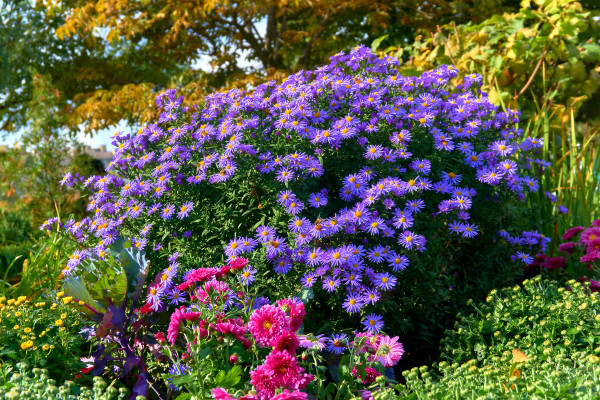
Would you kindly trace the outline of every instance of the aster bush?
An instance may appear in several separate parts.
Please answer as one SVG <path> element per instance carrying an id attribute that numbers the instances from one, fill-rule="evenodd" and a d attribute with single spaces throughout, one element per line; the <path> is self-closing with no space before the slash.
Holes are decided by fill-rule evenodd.
<path id="1" fill-rule="evenodd" d="M 119 236 L 147 254 L 153 274 L 168 267 L 175 253 L 180 273 L 199 267 L 208 267 L 243 256 L 249 258 L 255 282 L 262 293 L 281 298 L 302 292 L 317 320 L 325 320 L 333 330 L 359 326 L 369 312 L 386 319 L 388 328 L 405 333 L 418 331 L 428 339 L 445 318 L 454 314 L 453 297 L 464 298 L 511 279 L 518 269 L 508 261 L 507 251 L 496 243 L 496 232 L 504 227 L 518 228 L 523 221 L 521 199 L 539 187 L 536 179 L 525 172 L 546 165 L 529 155 L 541 146 L 540 140 L 524 138 L 517 126 L 519 113 L 515 110 L 499 111 L 480 89 L 482 79 L 477 73 L 459 78 L 456 68 L 444 66 L 419 76 L 401 76 L 394 58 L 378 58 L 362 45 L 347 53 L 334 56 L 329 64 L 312 71 L 300 71 L 279 84 L 268 82 L 248 93 L 236 90 L 211 94 L 193 108 L 181 107 L 182 100 L 171 89 L 157 97 L 156 104 L 162 112 L 158 121 L 131 134 L 116 134 L 116 154 L 105 176 L 92 176 L 82 184 L 91 191 L 89 209 L 94 215 L 81 221 L 69 220 L 64 226 L 80 243 L 63 274 L 76 272 L 83 259 L 105 259 L 108 246 Z M 167 301 L 167 291 L 158 289 L 151 302 L 157 310 Z M 67 174 L 62 183 L 70 185 L 75 179 Z"/>

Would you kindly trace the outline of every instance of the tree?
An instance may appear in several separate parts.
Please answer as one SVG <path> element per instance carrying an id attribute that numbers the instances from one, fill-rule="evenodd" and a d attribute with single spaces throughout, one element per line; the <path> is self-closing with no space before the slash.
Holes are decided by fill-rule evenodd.
<path id="1" fill-rule="evenodd" d="M 124 120 L 132 124 L 142 124 L 156 117 L 152 101 L 157 93 L 167 87 L 176 87 L 192 102 L 196 102 L 206 93 L 225 87 L 248 88 L 266 80 L 282 78 L 285 74 L 325 62 L 329 56 L 341 50 L 347 50 L 359 43 L 369 43 L 379 36 L 388 35 L 385 43 L 411 42 L 416 32 L 435 29 L 435 24 L 455 18 L 462 20 L 479 20 L 488 15 L 518 8 L 517 0 L 433 0 L 426 2 L 411 0 L 296 0 L 235 1 L 77 0 L 39 2 L 34 6 L 27 0 L 0 0 L 5 5 L 0 12 L 0 39 L 9 44 L 10 56 L 3 57 L 0 105 L 0 122 L 5 130 L 14 131 L 27 125 L 24 114 L 32 92 L 30 75 L 24 65 L 30 65 L 49 78 L 61 97 L 61 112 L 66 114 L 65 124 L 73 133 L 82 123 L 89 134 Z M 201 69 L 198 62 L 201 57 L 210 65 Z M 240 63 L 244 57 L 252 64 Z"/>

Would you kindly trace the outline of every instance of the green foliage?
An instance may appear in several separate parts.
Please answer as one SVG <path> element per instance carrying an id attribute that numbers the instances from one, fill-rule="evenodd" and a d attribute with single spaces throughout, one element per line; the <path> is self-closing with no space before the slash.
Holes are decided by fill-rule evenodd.
<path id="1" fill-rule="evenodd" d="M 84 365 L 78 360 L 80 356 L 85 355 L 85 341 L 78 333 L 81 328 L 79 315 L 69 304 L 72 299 L 62 297 L 62 292 L 44 301 L 30 301 L 24 295 L 12 300 L 0 296 L 0 361 L 5 362 L 15 362 L 24 360 L 47 369 L 52 377 L 59 380 L 71 377 Z"/>
<path id="2" fill-rule="evenodd" d="M 23 269 L 19 273 L 19 281 L 13 284 L 4 281 L 0 290 L 0 294 L 13 297 L 26 296 L 30 299 L 34 299 L 40 296 L 43 291 L 47 289 L 57 289 L 61 275 L 62 270 L 64 269 L 69 256 L 74 249 L 73 243 L 65 238 L 54 233 L 50 233 L 46 238 L 41 239 L 33 246 L 31 251 L 28 256 L 23 262 Z"/>
<path id="3" fill-rule="evenodd" d="M 523 127 L 528 135 L 542 139 L 544 143 L 543 158 L 551 162 L 551 167 L 541 180 L 541 197 L 546 190 L 557 196 L 560 202 L 570 210 L 566 218 L 558 218 L 557 228 L 549 215 L 556 215 L 558 211 L 534 196 L 535 208 L 538 212 L 534 218 L 542 232 L 556 239 L 556 230 L 563 231 L 570 226 L 587 225 L 598 216 L 600 201 L 600 157 L 598 153 L 600 120 L 596 111 L 600 103 L 598 88 L 600 84 L 600 46 L 597 41 L 600 30 L 598 6 L 586 1 L 595 11 L 587 10 L 573 0 L 531 1 L 521 1 L 521 8 L 518 12 L 495 15 L 480 23 L 457 25 L 453 23 L 442 26 L 430 36 L 418 36 L 415 42 L 403 47 L 394 54 L 405 61 L 405 72 L 412 73 L 444 64 L 454 64 L 464 71 L 481 73 L 484 77 L 484 90 L 490 93 L 490 99 L 503 107 L 518 108 L 522 114 Z"/>
<path id="4" fill-rule="evenodd" d="M 111 400 L 115 399 L 122 400 L 126 398 L 130 392 L 127 388 L 122 387 L 118 388 L 114 385 L 114 382 L 109 385 L 103 378 L 99 377 L 94 378 L 92 387 L 81 387 L 72 381 L 66 381 L 60 387 L 55 379 L 51 379 L 46 369 L 36 367 L 32 368 L 26 363 L 21 362 L 13 366 L 3 365 L 0 371 L 0 399 L 13 400 L 20 399 L 44 400 L 48 399 L 65 400 Z M 145 400 L 144 396 L 138 396 L 137 400 Z"/>
<path id="5" fill-rule="evenodd" d="M 523 282 L 523 287 L 517 286 L 499 291 L 493 290 L 484 303 L 469 302 L 472 312 L 459 318 L 453 331 L 442 341 L 443 361 L 431 371 L 426 367 L 405 371 L 406 385 L 399 387 L 402 399 L 435 398 L 439 399 L 462 398 L 530 398 L 534 399 L 555 398 L 561 395 L 565 398 L 597 398 L 600 392 L 600 342 L 597 333 L 600 328 L 600 300 L 597 294 L 591 292 L 589 286 L 571 280 L 567 289 L 552 281 L 545 281 L 538 277 Z"/>

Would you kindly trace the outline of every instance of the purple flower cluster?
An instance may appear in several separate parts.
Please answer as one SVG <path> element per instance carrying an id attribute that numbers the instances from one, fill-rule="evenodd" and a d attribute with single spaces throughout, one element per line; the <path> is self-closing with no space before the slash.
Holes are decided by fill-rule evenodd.
<path id="1" fill-rule="evenodd" d="M 107 175 L 89 178 L 84 184 L 94 191 L 89 208 L 95 215 L 80 222 L 69 221 L 65 227 L 88 247 L 69 264 L 69 272 L 85 257 L 103 257 L 104 250 L 122 231 L 123 224 L 142 228 L 132 241 L 136 247 L 147 247 L 148 231 L 165 226 L 174 218 L 184 220 L 194 214 L 194 199 L 176 204 L 170 200 L 192 185 L 227 184 L 250 159 L 254 173 L 269 177 L 280 190 L 275 200 L 290 219 L 286 231 L 265 224 L 230 241 L 224 251 L 229 260 L 264 248 L 267 261 L 278 275 L 300 270 L 304 287 L 322 287 L 325 291 L 346 290 L 344 310 L 356 314 L 399 284 L 397 273 L 409 267 L 409 254 L 426 251 L 428 239 L 414 229 L 421 215 L 432 216 L 447 227 L 449 234 L 469 239 L 478 236 L 479 228 L 468 212 L 479 197 L 475 185 L 486 186 L 519 196 L 538 189 L 538 181 L 521 173 L 525 165 L 542 161 L 529 159 L 525 153 L 542 147 L 539 140 L 521 138 L 516 110 L 499 111 L 480 90 L 481 76 L 472 73 L 455 86 L 450 82 L 458 79 L 457 68 L 444 66 L 415 78 L 399 75 L 395 58 L 378 58 L 362 45 L 347 53 L 334 56 L 329 64 L 312 71 L 302 71 L 277 84 L 273 81 L 259 86 L 251 93 L 235 90 L 210 94 L 199 108 L 186 109 L 171 89 L 156 98 L 161 114 L 157 124 L 152 124 L 131 135 L 118 134 L 115 139 L 116 153 Z M 344 154 L 349 149 L 359 149 L 360 158 L 349 159 L 355 168 L 336 185 L 306 194 L 299 188 L 308 181 L 317 183 L 325 172 L 323 159 L 332 154 Z M 248 284 L 254 280 L 255 270 L 246 270 L 241 279 Z M 375 332 L 381 324 L 376 317 L 364 329 Z M 421 148 L 430 142 L 433 156 L 424 156 Z M 344 204 L 340 209 L 331 210 L 332 204 Z M 425 195 L 438 200 L 424 202 Z"/>

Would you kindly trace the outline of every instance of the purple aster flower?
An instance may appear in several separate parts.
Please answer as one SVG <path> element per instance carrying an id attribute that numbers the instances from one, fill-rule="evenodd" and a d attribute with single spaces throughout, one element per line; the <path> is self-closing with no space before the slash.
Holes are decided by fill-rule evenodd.
<path id="1" fill-rule="evenodd" d="M 274 270 L 278 275 L 287 274 L 291 269 L 293 264 L 291 259 L 288 257 L 279 257 L 275 259 L 273 263 L 275 267 Z"/>
<path id="2" fill-rule="evenodd" d="M 249 285 L 254 282 L 256 273 L 257 271 L 252 266 L 248 265 L 242 270 L 242 272 L 239 276 L 239 278 L 244 285 Z"/>
<path id="3" fill-rule="evenodd" d="M 317 193 L 313 193 L 309 195 L 309 197 L 308 202 L 311 207 L 317 208 L 326 205 L 328 201 L 327 197 L 321 192 Z"/>
<path id="4" fill-rule="evenodd" d="M 301 279 L 302 286 L 306 288 L 311 288 L 315 282 L 316 279 L 314 274 L 313 272 L 309 272 L 305 274 L 304 275 Z"/>
<path id="5" fill-rule="evenodd" d="M 297 199 L 296 195 L 291 192 L 290 190 L 285 190 L 287 191 L 282 191 L 278 193 L 277 200 L 277 202 L 283 206 L 287 206 L 291 203 L 297 201 Z"/>
<path id="6" fill-rule="evenodd" d="M 393 271 L 396 272 L 405 270 L 408 266 L 409 264 L 409 260 L 407 256 L 394 254 L 389 254 L 386 258 L 388 262 L 388 265 L 391 266 Z"/>
<path id="7" fill-rule="evenodd" d="M 337 278 L 330 275 L 323 279 L 323 283 L 322 285 L 323 289 L 330 293 L 334 291 L 340 285 L 340 281 L 339 278 Z"/>
<path id="8" fill-rule="evenodd" d="M 168 204 L 162 208 L 161 213 L 161 218 L 164 220 L 169 220 L 172 216 L 174 214 L 175 208 L 173 205 L 169 204 Z"/>
<path id="9" fill-rule="evenodd" d="M 180 391 L 181 387 L 173 384 L 171 383 L 173 379 L 174 378 L 178 376 L 185 375 L 189 375 L 189 371 L 187 367 L 183 364 L 179 363 L 175 363 L 170 367 L 168 371 L 170 375 L 173 375 L 173 377 L 167 379 L 169 388 L 175 391 Z"/>
<path id="10" fill-rule="evenodd" d="M 186 292 L 182 292 L 179 290 L 175 288 L 173 288 L 167 292 L 167 296 L 170 301 L 170 303 L 169 304 L 177 306 L 185 301 Z"/>
<path id="11" fill-rule="evenodd" d="M 287 168 L 281 168 L 276 174 L 276 178 L 278 181 L 283 183 L 291 181 L 295 176 L 294 171 Z"/>
<path id="12" fill-rule="evenodd" d="M 364 304 L 360 297 L 356 294 L 349 294 L 346 298 L 345 302 L 343 304 L 343 308 L 346 312 L 351 314 L 354 313 L 358 313 L 363 306 Z"/>
<path id="13" fill-rule="evenodd" d="M 362 325 L 364 326 L 364 330 L 369 333 L 374 335 L 378 333 L 384 326 L 383 317 L 375 314 L 370 314 L 366 316 L 364 321 L 362 321 Z"/>
<path id="14" fill-rule="evenodd" d="M 472 224 L 461 224 L 461 232 L 463 237 L 471 238 L 475 237 L 478 233 L 478 228 L 476 225 Z"/>
<path id="15" fill-rule="evenodd" d="M 189 216 L 189 213 L 193 210 L 194 206 L 193 202 L 190 201 L 185 203 L 181 206 L 177 216 L 180 220 L 184 218 Z"/>
<path id="16" fill-rule="evenodd" d="M 550 199 L 551 202 L 555 203 L 557 201 L 557 197 L 553 195 L 553 194 L 549 192 L 546 192 L 544 193 L 547 198 Z"/>
<path id="17" fill-rule="evenodd" d="M 562 214 L 567 214 L 568 212 L 568 208 L 562 205 L 559 205 L 557 208 L 559 212 L 564 213 Z"/>
<path id="18" fill-rule="evenodd" d="M 225 255 L 226 255 L 231 258 L 240 254 L 241 254 L 242 250 L 242 244 L 241 239 L 234 239 L 229 242 L 225 249 Z"/>
<path id="19" fill-rule="evenodd" d="M 346 334 L 335 334 L 330 338 L 328 339 L 328 343 L 326 349 L 329 352 L 335 354 L 342 354 L 348 346 L 348 339 Z"/>
<path id="20" fill-rule="evenodd" d="M 518 250 L 514 256 L 517 259 L 522 261 L 526 264 L 532 264 L 534 260 L 533 257 L 528 254 L 519 251 Z"/>
<path id="21" fill-rule="evenodd" d="M 371 289 L 366 289 L 363 293 L 363 294 L 362 298 L 365 303 L 375 304 L 380 298 L 380 294 L 378 290 L 374 288 L 369 288 Z"/>
<path id="22" fill-rule="evenodd" d="M 383 272 L 375 275 L 375 279 L 374 283 L 378 289 L 387 290 L 385 291 L 390 290 L 395 286 L 396 282 L 396 278 L 392 276 L 388 273 L 387 272 Z"/>
<path id="23" fill-rule="evenodd" d="M 275 228 L 268 226 L 262 225 L 262 226 L 257 227 L 255 236 L 258 241 L 261 242 L 265 243 L 274 238 L 275 236 Z"/>

